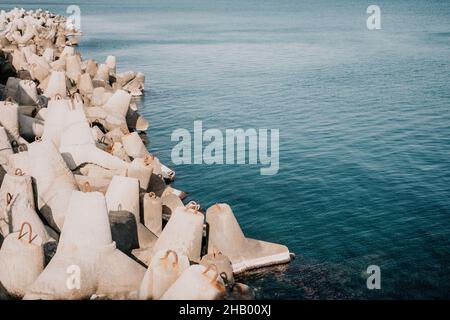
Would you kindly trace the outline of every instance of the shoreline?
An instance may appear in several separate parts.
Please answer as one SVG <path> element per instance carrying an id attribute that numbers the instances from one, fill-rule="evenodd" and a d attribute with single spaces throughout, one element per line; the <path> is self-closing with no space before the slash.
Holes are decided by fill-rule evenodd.
<path id="1" fill-rule="evenodd" d="M 184 193 L 171 187 L 176 174 L 148 151 L 138 133 L 147 131 L 149 122 L 140 116 L 132 98 L 143 94 L 145 77 L 143 73 L 131 71 L 116 73 L 116 56 L 108 56 L 104 63 L 83 59 L 72 44 L 78 43 L 79 32 L 66 23 L 65 17 L 51 14 L 43 10 L 27 11 L 16 9 L 7 13 L 2 11 L 0 21 L 3 25 L 0 50 L 5 58 L 1 65 L 1 81 L 7 75 L 2 94 L 3 106 L 12 121 L 0 120 L 5 132 L 2 142 L 1 167 L 5 172 L 1 178 L 3 194 L 16 194 L 17 185 L 5 185 L 5 179 L 18 179 L 28 192 L 28 197 L 11 196 L 15 200 L 7 202 L 2 211 L 12 211 L 2 230 L 3 243 L 25 222 L 34 221 L 32 230 L 41 230 L 35 245 L 44 249 L 46 259 L 50 261 L 19 294 L 31 299 L 43 297 L 42 286 L 54 281 L 53 261 L 70 260 L 64 246 L 59 245 L 59 238 L 83 251 L 89 252 L 98 239 L 90 234 L 85 234 L 93 243 L 81 245 L 82 239 L 76 239 L 86 228 L 101 231 L 108 238 L 97 246 L 110 248 L 111 241 L 124 255 L 128 259 L 115 257 L 137 272 L 128 279 L 123 279 L 126 290 L 119 289 L 107 280 L 103 292 L 86 291 L 75 293 L 59 288 L 49 297 L 84 299 L 94 296 L 112 299 L 161 298 L 154 295 L 153 271 L 159 268 L 155 256 L 178 263 L 188 261 L 183 270 L 165 289 L 166 299 L 183 298 L 221 299 L 235 297 L 244 292 L 240 297 L 252 296 L 251 289 L 244 285 L 234 283 L 232 276 L 255 268 L 290 262 L 291 254 L 286 247 L 245 237 L 230 207 L 226 204 L 217 204 L 207 209 L 207 214 L 200 211 L 200 205 L 192 201 L 185 205 L 181 201 Z M 209 292 L 185 292 L 185 284 L 193 281 L 209 280 L 207 286 L 214 284 Z M 104 221 L 95 221 L 90 215 L 82 219 L 77 216 L 84 202 L 91 203 L 83 208 L 100 219 L 106 215 L 110 225 L 105 229 Z M 31 209 L 26 216 L 15 219 L 14 210 L 16 202 Z M 95 271 L 90 277 L 92 283 L 105 282 Z M 67 218 L 76 232 L 71 236 L 67 236 Z M 125 271 L 119 268 L 104 273 L 116 274 Z M 67 192 L 51 189 L 57 183 Z M 84 265 L 91 267 L 98 262 L 84 261 Z M 52 251 L 43 248 L 51 242 Z M 44 174 L 39 171 L 43 168 L 49 170 Z M 75 259 L 84 260 L 86 256 L 82 255 Z"/>

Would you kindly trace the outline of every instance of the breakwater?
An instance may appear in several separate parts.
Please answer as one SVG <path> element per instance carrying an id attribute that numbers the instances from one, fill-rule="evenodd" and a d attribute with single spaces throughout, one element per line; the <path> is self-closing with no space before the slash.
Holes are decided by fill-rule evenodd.
<path id="1" fill-rule="evenodd" d="M 43 10 L 29 11 L 14 9 L 0 14 L 2 59 L 1 63 L 2 97 L 0 108 L 1 177 L 0 202 L 1 221 L 0 280 L 3 288 L 10 296 L 28 299 L 79 299 L 96 298 L 119 299 L 221 299 L 251 291 L 247 286 L 234 282 L 233 275 L 259 267 L 288 262 L 291 254 L 285 246 L 247 238 L 242 232 L 231 208 L 226 204 L 215 204 L 204 213 L 200 205 L 192 201 L 185 205 L 182 201 L 183 193 L 169 186 L 176 174 L 148 151 L 139 134 L 148 128 L 149 122 L 140 115 L 132 98 L 143 94 L 145 75 L 139 72 L 116 73 L 117 62 L 115 56 L 108 56 L 104 63 L 83 59 L 76 46 L 81 35 L 65 18 Z"/>

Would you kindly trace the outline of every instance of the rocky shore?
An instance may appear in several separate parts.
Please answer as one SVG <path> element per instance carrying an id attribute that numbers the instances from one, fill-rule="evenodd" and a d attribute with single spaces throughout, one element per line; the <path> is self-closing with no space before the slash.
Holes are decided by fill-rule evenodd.
<path id="1" fill-rule="evenodd" d="M 182 203 L 184 193 L 170 186 L 176 174 L 149 152 L 142 138 L 150 123 L 141 116 L 133 97 L 143 95 L 145 75 L 135 71 L 117 72 L 116 57 L 108 56 L 103 64 L 91 59 L 85 61 L 75 47 L 82 34 L 64 17 L 42 10 L 28 11 L 16 8 L 8 12 L 0 11 L 0 298 L 31 299 L 187 299 L 240 299 L 253 297 L 251 288 L 234 281 L 234 275 L 255 268 L 290 262 L 291 255 L 287 247 L 245 237 L 229 205 L 222 203 L 215 204 L 204 212 L 197 202 Z"/>

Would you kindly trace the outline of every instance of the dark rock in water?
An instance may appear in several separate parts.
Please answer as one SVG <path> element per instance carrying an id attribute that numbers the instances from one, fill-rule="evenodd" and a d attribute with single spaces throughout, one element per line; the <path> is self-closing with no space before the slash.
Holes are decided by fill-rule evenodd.
<path id="1" fill-rule="evenodd" d="M 138 236 L 136 219 L 133 214 L 127 211 L 109 211 L 109 218 L 111 229 L 112 236 L 112 240 L 116 242 L 117 248 L 126 254 L 130 255 L 133 249 L 139 248 Z"/>
<path id="2" fill-rule="evenodd" d="M 227 288 L 227 295 L 225 299 L 226 300 L 253 300 L 256 298 L 254 290 L 250 287 L 242 283 L 234 283 L 234 284 L 228 287 Z"/>
<path id="3" fill-rule="evenodd" d="M 318 300 L 339 300 L 377 298 L 376 290 L 368 290 L 366 286 L 366 282 L 360 278 L 360 262 L 356 260 L 347 259 L 345 264 L 339 264 L 308 259 L 301 256 L 297 255 L 295 260 L 289 264 L 285 264 L 256 269 L 247 271 L 236 276 L 237 281 L 245 281 L 252 288 L 255 293 L 255 298 L 259 300 L 270 299 L 274 297 L 278 300 L 295 299 Z"/>

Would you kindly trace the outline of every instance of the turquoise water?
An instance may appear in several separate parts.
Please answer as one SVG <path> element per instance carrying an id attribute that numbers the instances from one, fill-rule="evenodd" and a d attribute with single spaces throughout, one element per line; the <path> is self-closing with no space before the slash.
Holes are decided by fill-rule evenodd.
<path id="1" fill-rule="evenodd" d="M 75 2 L 81 7 L 84 37 L 80 49 L 84 57 L 102 60 L 109 54 L 117 55 L 120 72 L 130 69 L 143 71 L 147 75 L 145 97 L 140 100 L 141 112 L 151 121 L 149 149 L 177 172 L 176 187 L 188 192 L 205 207 L 220 201 L 231 204 L 246 236 L 286 244 L 298 256 L 290 265 L 261 270 L 244 275 L 241 280 L 256 288 L 259 298 L 343 298 L 450 298 L 450 2 L 446 1 L 305 1 L 270 0 L 266 1 L 180 1 L 132 1 Z M 173 165 L 169 153 L 175 144 L 169 136 L 177 127 L 192 130 L 194 120 L 203 120 L 203 128 L 280 128 L 280 172 L 274 176 L 260 176 L 259 165 Z M 368 31 L 366 27 L 366 9 L 371 3 L 381 6 L 382 30 Z M 381 267 L 381 290 L 370 291 L 366 287 L 365 270 L 372 263 Z M 23 2 L 26 7 L 45 7 L 62 14 L 67 6 L 59 1 Z"/>

